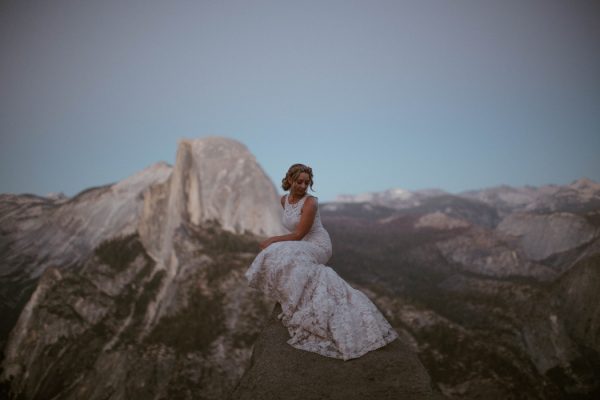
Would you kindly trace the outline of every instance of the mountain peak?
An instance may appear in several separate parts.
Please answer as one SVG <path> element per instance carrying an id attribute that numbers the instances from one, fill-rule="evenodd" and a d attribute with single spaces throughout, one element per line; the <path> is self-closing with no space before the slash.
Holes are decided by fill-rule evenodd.
<path id="1" fill-rule="evenodd" d="M 217 221 L 223 229 L 238 233 L 251 232 L 258 235 L 270 236 L 284 232 L 281 223 L 278 196 L 274 185 L 259 165 L 254 157 L 243 144 L 235 140 L 222 137 L 207 137 L 196 139 L 183 138 L 179 140 L 175 164 L 168 180 L 163 184 L 153 186 L 145 194 L 145 204 L 139 227 L 141 238 L 150 255 L 156 259 L 169 260 L 172 248 L 172 238 L 178 228 L 184 221 L 197 226 L 209 221 Z"/>
<path id="2" fill-rule="evenodd" d="M 210 220 L 218 220 L 224 229 L 239 233 L 247 230 L 260 235 L 274 235 L 282 232 L 278 204 L 278 195 L 274 185 L 245 145 L 236 140 L 223 137 L 212 136 L 198 139 L 180 139 L 171 185 L 171 194 L 180 193 L 180 199 L 172 199 L 173 203 L 183 207 L 182 212 L 194 225 Z"/>
<path id="3" fill-rule="evenodd" d="M 569 186 L 572 188 L 579 190 L 587 190 L 600 191 L 600 184 L 595 182 L 592 180 L 586 177 L 582 177 L 582 178 L 576 180 L 572 182 Z"/>
<path id="4" fill-rule="evenodd" d="M 209 149 L 213 149 L 221 147 L 226 150 L 241 150 L 247 152 L 247 147 L 242 143 L 237 140 L 230 138 L 218 136 L 206 136 L 208 137 L 196 138 L 181 138 L 178 142 L 180 146 L 183 143 L 187 143 L 194 146 Z"/>

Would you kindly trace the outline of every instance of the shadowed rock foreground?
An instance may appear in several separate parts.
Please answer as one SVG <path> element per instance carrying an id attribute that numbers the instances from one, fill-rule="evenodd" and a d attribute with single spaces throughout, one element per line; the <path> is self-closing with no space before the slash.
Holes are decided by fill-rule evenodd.
<path id="1" fill-rule="evenodd" d="M 444 398 L 439 394 L 433 391 L 430 377 L 414 352 L 399 339 L 378 350 L 370 352 L 359 358 L 346 361 L 322 356 L 315 353 L 299 350 L 286 343 L 289 338 L 287 330 L 276 317 L 281 311 L 281 307 L 277 303 L 267 324 L 255 343 L 250 366 L 231 395 L 231 400 L 262 399 L 267 400 L 284 399 L 288 400 L 333 399 L 406 399 L 419 400 Z"/>

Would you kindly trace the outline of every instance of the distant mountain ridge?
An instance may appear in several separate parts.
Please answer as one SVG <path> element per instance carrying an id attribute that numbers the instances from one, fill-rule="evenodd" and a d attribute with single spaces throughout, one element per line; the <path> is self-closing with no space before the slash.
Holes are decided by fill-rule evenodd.
<path id="1" fill-rule="evenodd" d="M 367 203 L 395 208 L 405 208 L 417 206 L 420 204 L 420 200 L 430 197 L 448 193 L 440 189 L 427 189 L 415 191 L 409 191 L 404 189 L 396 188 L 378 192 L 369 192 L 356 195 L 338 195 L 333 202 L 350 203 Z"/>
<path id="2" fill-rule="evenodd" d="M 502 214 L 517 211 L 553 211 L 570 207 L 588 207 L 592 209 L 597 208 L 600 203 L 600 184 L 584 177 L 563 186 L 553 184 L 540 186 L 539 187 L 528 185 L 521 187 L 514 187 L 507 185 L 503 185 L 487 188 L 463 191 L 453 196 L 482 201 L 498 209 Z M 424 199 L 451 194 L 440 189 L 425 189 L 414 191 L 398 188 L 377 192 L 370 192 L 354 195 L 338 195 L 332 203 L 367 203 L 399 209 L 419 206 Z"/>

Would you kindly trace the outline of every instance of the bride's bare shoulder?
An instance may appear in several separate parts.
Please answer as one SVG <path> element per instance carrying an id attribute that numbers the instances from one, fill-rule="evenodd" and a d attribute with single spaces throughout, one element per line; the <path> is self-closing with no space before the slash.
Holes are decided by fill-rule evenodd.
<path id="1" fill-rule="evenodd" d="M 316 208 L 318 204 L 318 198 L 314 196 L 308 195 L 304 203 L 303 208 L 304 209 L 305 207 Z"/>
<path id="2" fill-rule="evenodd" d="M 280 200 L 282 208 L 285 208 L 285 202 L 284 204 L 286 196 L 285 194 L 283 195 L 282 195 Z"/>

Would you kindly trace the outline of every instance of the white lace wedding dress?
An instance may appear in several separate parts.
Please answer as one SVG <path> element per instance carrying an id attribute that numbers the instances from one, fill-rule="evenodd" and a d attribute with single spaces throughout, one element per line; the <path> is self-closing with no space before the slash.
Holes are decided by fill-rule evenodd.
<path id="1" fill-rule="evenodd" d="M 291 338 L 286 342 L 296 348 L 317 353 L 326 356 L 347 360 L 360 357 L 366 353 L 384 346 L 398 337 L 397 333 L 366 295 L 350 286 L 332 268 L 325 265 L 332 253 L 330 237 L 321 222 L 318 208 L 314 222 L 308 234 L 300 241 L 285 241 L 272 244 L 259 253 L 245 274 L 250 286 L 260 290 L 281 305 L 282 312 L 278 317 L 287 328 Z M 300 219 L 300 213 L 308 194 L 295 204 L 290 204 L 285 196 L 283 214 L 283 224 L 290 231 L 294 230 Z"/>

